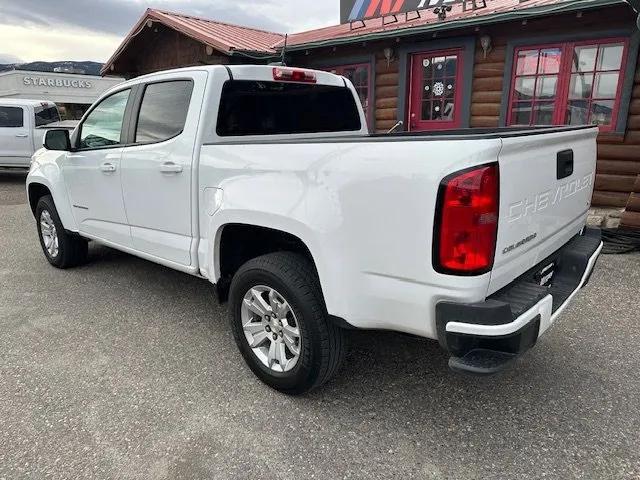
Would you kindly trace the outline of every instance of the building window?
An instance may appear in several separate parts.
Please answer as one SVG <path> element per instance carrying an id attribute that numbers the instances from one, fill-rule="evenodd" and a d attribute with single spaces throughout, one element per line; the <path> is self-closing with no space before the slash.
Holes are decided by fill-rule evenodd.
<path id="1" fill-rule="evenodd" d="M 326 69 L 332 73 L 343 76 L 350 80 L 353 84 L 362 104 L 366 118 L 369 118 L 371 99 L 370 76 L 370 65 L 366 63 L 362 64 L 358 64 L 332 67 Z"/>
<path id="2" fill-rule="evenodd" d="M 514 64 L 507 125 L 580 125 L 591 124 L 600 125 L 603 131 L 615 130 L 620 103 L 627 47 L 627 41 L 622 39 L 603 40 L 547 45 L 535 47 L 521 47 L 515 51 Z"/>

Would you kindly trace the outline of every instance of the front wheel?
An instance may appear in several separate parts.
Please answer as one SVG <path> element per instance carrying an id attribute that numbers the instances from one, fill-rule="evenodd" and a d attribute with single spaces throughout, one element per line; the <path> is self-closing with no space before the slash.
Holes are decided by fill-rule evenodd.
<path id="1" fill-rule="evenodd" d="M 325 383 L 335 374 L 343 360 L 346 349 L 345 332 L 329 320 L 316 273 L 309 261 L 303 256 L 286 251 L 262 256 L 249 261 L 239 269 L 233 279 L 230 292 L 231 322 L 235 340 L 247 364 L 262 381 L 271 387 L 288 394 L 302 394 Z"/>
<path id="2" fill-rule="evenodd" d="M 49 195 L 41 197 L 38 203 L 35 212 L 39 237 L 42 249 L 45 256 L 51 265 L 63 269 L 76 266 L 86 261 L 88 250 L 88 244 L 86 240 L 80 237 L 69 234 L 64 228 L 61 222 L 52 197 Z"/>

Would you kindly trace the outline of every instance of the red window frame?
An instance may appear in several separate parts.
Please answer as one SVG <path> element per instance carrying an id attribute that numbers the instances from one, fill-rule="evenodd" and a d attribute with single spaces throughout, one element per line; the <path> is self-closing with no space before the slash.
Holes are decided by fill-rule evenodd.
<path id="1" fill-rule="evenodd" d="M 345 76 L 346 71 L 350 69 L 365 68 L 367 72 L 367 105 L 362 105 L 366 117 L 369 123 L 369 128 L 373 128 L 372 119 L 372 114 L 375 109 L 373 105 L 372 71 L 370 63 L 356 63 L 354 64 L 350 64 L 338 65 L 326 68 L 327 71 L 340 75 Z M 361 86 L 353 84 L 359 95 Z"/>
<path id="2" fill-rule="evenodd" d="M 530 77 L 535 75 L 517 75 L 518 57 L 520 52 L 530 50 L 543 50 L 556 48 L 561 50 L 560 65 L 556 87 L 556 96 L 554 102 L 553 125 L 567 125 L 567 109 L 570 102 L 569 94 L 572 72 L 573 55 L 575 48 L 585 46 L 595 46 L 600 47 L 607 44 L 622 44 L 623 48 L 621 65 L 619 70 L 598 70 L 597 65 L 599 50 L 594 61 L 594 70 L 590 70 L 583 73 L 593 72 L 595 74 L 603 72 L 619 72 L 619 78 L 612 113 L 611 125 L 600 125 L 601 131 L 606 132 L 615 131 L 618 123 L 618 115 L 621 105 L 622 93 L 627 66 L 627 60 L 629 45 L 628 39 L 623 37 L 616 37 L 612 38 L 600 38 L 581 41 L 527 45 L 520 46 L 514 50 L 506 125 L 510 126 L 517 125 L 513 120 L 513 106 L 517 103 L 515 86 L 517 77 Z M 541 75 L 538 67 L 536 71 L 532 102 L 532 112 L 529 125 L 535 125 L 533 111 L 535 105 L 540 101 L 536 99 L 537 81 Z M 584 99 L 590 107 L 594 100 L 592 91 L 590 97 Z M 595 99 L 595 101 L 608 101 L 612 99 Z"/>

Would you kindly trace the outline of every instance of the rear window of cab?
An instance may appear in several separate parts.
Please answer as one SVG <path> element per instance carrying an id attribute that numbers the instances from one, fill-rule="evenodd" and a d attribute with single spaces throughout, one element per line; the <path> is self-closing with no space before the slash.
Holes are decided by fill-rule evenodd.
<path id="1" fill-rule="evenodd" d="M 359 110 L 352 92 L 346 87 L 293 83 L 235 80 L 226 82 L 223 87 L 216 131 L 222 137 L 324 133 L 358 131 L 362 128 Z"/>

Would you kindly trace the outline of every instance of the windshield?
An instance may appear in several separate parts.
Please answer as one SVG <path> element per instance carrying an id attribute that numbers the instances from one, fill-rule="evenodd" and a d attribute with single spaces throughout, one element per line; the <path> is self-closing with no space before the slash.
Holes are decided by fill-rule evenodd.
<path id="1" fill-rule="evenodd" d="M 60 116 L 56 106 L 49 106 L 45 107 L 35 107 L 35 121 L 36 127 L 47 125 L 51 123 L 60 121 Z"/>

